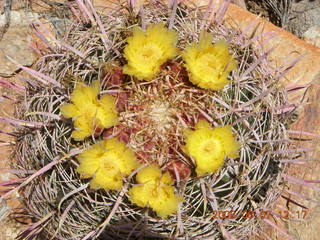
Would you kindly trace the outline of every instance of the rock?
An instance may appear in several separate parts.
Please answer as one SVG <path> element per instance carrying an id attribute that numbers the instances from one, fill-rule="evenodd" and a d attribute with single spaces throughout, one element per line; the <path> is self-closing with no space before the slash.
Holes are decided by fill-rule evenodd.
<path id="1" fill-rule="evenodd" d="M 303 39 L 307 42 L 315 46 L 320 48 L 320 26 L 314 26 L 310 28 L 303 34 Z"/>
<path id="2" fill-rule="evenodd" d="M 290 191 L 306 196 L 314 202 L 288 194 L 284 194 L 289 199 L 279 198 L 277 205 L 287 206 L 293 214 L 293 221 L 287 221 L 286 224 L 288 231 L 294 239 L 307 240 L 315 240 L 319 239 L 320 225 L 320 207 L 319 202 L 320 194 L 318 190 L 310 187 L 306 187 L 299 184 L 290 183 L 288 184 Z M 312 83 L 307 93 L 308 99 L 308 103 L 304 108 L 297 121 L 290 127 L 298 131 L 303 131 L 318 134 L 320 134 L 320 130 L 319 126 L 320 122 L 319 116 L 320 112 L 320 105 L 318 99 L 320 92 L 320 74 Z M 301 179 L 316 180 L 320 179 L 320 173 L 318 170 L 320 166 L 320 162 L 316 160 L 317 161 L 311 161 L 299 164 L 292 164 L 288 170 L 287 174 L 296 178 Z M 302 141 L 298 143 L 297 148 L 305 148 L 314 149 L 319 148 L 319 141 L 315 138 L 314 140 Z M 312 159 L 319 159 L 320 155 L 320 151 L 313 151 L 311 152 L 305 153 L 304 157 Z M 302 206 L 308 207 L 302 215 L 302 208 L 294 203 L 295 201 Z M 272 239 L 277 239 L 271 235 Z M 300 220 L 296 221 L 299 218 L 304 220 Z"/>
<path id="3" fill-rule="evenodd" d="M 300 37 L 310 28 L 312 27 L 320 24 L 320 1 L 318 0 L 300 0 L 298 1 L 294 1 L 292 4 L 292 8 L 288 25 L 288 29 L 296 35 Z"/>
<path id="4" fill-rule="evenodd" d="M 239 6 L 240 7 L 244 9 L 247 9 L 246 4 L 244 0 L 231 0 L 231 4 L 232 3 Z"/>
<path id="5" fill-rule="evenodd" d="M 27 4 L 26 1 L 16 0 L 11 0 L 12 2 L 11 10 L 19 10 L 25 7 L 26 7 Z M 4 7 L 6 0 L 4 0 L 0 2 L 0 8 L 1 10 L 5 8 Z"/>
<path id="6" fill-rule="evenodd" d="M 13 75 L 19 68 L 16 64 L 11 62 L 7 57 L 8 56 L 10 57 L 20 64 L 26 66 L 30 65 L 36 60 L 36 56 L 33 51 L 30 47 L 32 41 L 32 37 L 30 35 L 29 28 L 28 24 L 37 16 L 33 14 L 26 14 L 22 11 L 12 11 L 10 19 L 10 26 L 0 42 L 0 76 L 8 77 Z M 5 20 L 4 13 L 0 17 L 0 27 L 4 26 Z"/>
<path id="7" fill-rule="evenodd" d="M 35 56 L 29 46 L 31 43 L 32 39 L 28 33 L 28 30 L 25 28 L 9 28 L 7 32 L 0 43 L 0 75 L 6 77 L 12 76 L 19 68 L 16 64 L 10 61 L 6 56 L 9 56 L 22 65 L 27 66 L 32 64 L 36 60 Z"/>
<path id="8" fill-rule="evenodd" d="M 236 28 L 240 28 L 248 37 L 253 33 L 257 36 L 262 36 L 256 39 L 256 48 L 266 50 L 276 47 L 269 56 L 273 67 L 285 66 L 303 56 L 297 64 L 283 77 L 282 82 L 285 85 L 299 85 L 310 84 L 320 73 L 319 63 L 320 61 L 320 49 L 310 44 L 290 33 L 255 15 L 244 10 L 233 4 L 231 4 L 226 14 L 225 19 L 230 25 Z M 300 102 L 304 89 L 294 92 L 289 96 L 291 102 Z"/>
<path id="9" fill-rule="evenodd" d="M 307 94 L 309 104 L 304 107 L 295 125 L 292 125 L 291 129 L 305 131 L 319 134 L 319 101 L 316 99 L 319 94 L 319 82 L 320 70 L 319 66 L 320 58 L 320 49 L 298 38 L 292 34 L 254 15 L 231 4 L 227 12 L 226 20 L 232 23 L 243 31 L 246 31 L 246 35 L 249 36 L 254 32 L 256 25 L 260 25 L 254 35 L 261 35 L 259 42 L 263 42 L 264 49 L 276 48 L 270 56 L 270 58 L 275 67 L 288 63 L 300 56 L 304 56 L 285 76 L 282 80 L 284 85 L 300 85 L 313 83 L 313 87 Z M 289 209 L 296 214 L 293 221 L 288 222 L 277 219 L 275 224 L 285 232 L 287 232 L 296 239 L 306 240 L 307 239 L 319 239 L 319 205 L 315 207 L 306 201 L 302 202 L 310 209 L 308 218 L 303 221 L 297 221 L 297 210 L 301 212 L 301 208 L 297 207 L 293 208 L 293 202 L 285 201 L 284 198 L 279 198 L 274 207 L 275 210 L 279 205 L 285 207 L 290 205 Z M 319 164 L 318 160 L 313 162 L 302 165 L 293 164 L 290 168 L 288 174 L 297 178 L 306 179 L 319 179 Z M 290 190 L 297 193 L 307 196 L 316 201 L 319 199 L 319 193 L 310 188 L 302 187 L 296 184 L 290 184 Z M 288 238 L 280 232 L 269 226 L 265 226 L 265 233 L 272 239 L 284 240 Z M 298 101 L 305 90 L 289 95 L 291 101 Z M 310 141 L 302 141 L 300 147 L 306 148 L 315 146 L 308 145 Z M 289 195 L 289 198 L 296 202 L 300 203 L 301 199 Z M 306 157 L 319 158 L 319 151 L 312 153 L 316 155 Z M 271 34 L 275 32 L 275 37 L 270 39 Z M 265 239 L 257 237 L 253 239 Z"/>
<path id="10" fill-rule="evenodd" d="M 10 16 L 10 27 L 15 27 L 26 26 L 32 22 L 33 20 L 37 19 L 38 15 L 33 13 L 26 13 L 23 11 L 11 11 Z M 0 27 L 4 27 L 3 26 L 5 23 L 5 18 L 4 14 L 1 14 L 0 17 Z"/>

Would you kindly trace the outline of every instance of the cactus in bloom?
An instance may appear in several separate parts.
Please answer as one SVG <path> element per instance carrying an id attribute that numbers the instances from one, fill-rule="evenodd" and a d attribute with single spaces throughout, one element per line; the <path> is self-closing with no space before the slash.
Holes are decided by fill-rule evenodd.
<path id="1" fill-rule="evenodd" d="M 269 209 L 283 189 L 282 175 L 287 165 L 279 160 L 286 158 L 291 158 L 287 130 L 293 115 L 283 110 L 287 104 L 286 91 L 279 83 L 280 72 L 271 68 L 267 58 L 268 54 L 252 47 L 252 40 L 247 38 L 237 29 L 229 28 L 218 18 L 210 22 L 205 19 L 209 11 L 185 6 L 174 1 L 172 8 L 159 0 L 139 5 L 140 11 L 136 14 L 136 6 L 130 1 L 125 11 L 122 5 L 111 11 L 111 17 L 98 13 L 91 4 L 85 5 L 78 1 L 70 4 L 76 17 L 74 26 L 63 39 L 55 39 L 55 45 L 47 48 L 33 69 L 23 68 L 33 76 L 26 81 L 24 95 L 19 98 L 14 123 L 19 126 L 16 133 L 17 139 L 13 156 L 20 171 L 18 175 L 21 179 L 27 179 L 19 189 L 25 203 L 27 214 L 36 222 L 20 235 L 20 239 L 30 239 L 35 236 L 41 239 L 160 239 L 164 238 L 183 239 L 216 239 L 236 237 L 241 239 L 260 231 L 258 217 L 246 217 L 244 213 L 251 212 L 255 214 Z M 218 219 L 221 212 L 228 213 L 226 221 Z M 1 198 L 6 198 L 15 190 L 11 190 Z"/>

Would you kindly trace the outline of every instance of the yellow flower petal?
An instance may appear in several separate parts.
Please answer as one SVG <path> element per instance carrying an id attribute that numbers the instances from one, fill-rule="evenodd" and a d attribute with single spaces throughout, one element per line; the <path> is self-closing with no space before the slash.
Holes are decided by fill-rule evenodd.
<path id="1" fill-rule="evenodd" d="M 116 111 L 116 98 L 113 96 L 107 95 L 103 95 L 100 100 L 100 103 L 105 107 L 109 107 L 107 108 L 113 111 Z"/>
<path id="2" fill-rule="evenodd" d="M 104 140 L 106 152 L 104 156 L 105 159 L 109 158 L 110 159 L 115 159 L 118 168 L 124 176 L 125 175 L 129 175 L 133 170 L 139 166 L 139 164 L 136 157 L 134 153 L 131 149 L 126 147 L 125 143 L 122 142 L 115 138 L 112 139 Z"/>
<path id="3" fill-rule="evenodd" d="M 145 192 L 143 190 L 144 186 L 134 186 L 129 190 L 129 194 L 130 200 L 133 204 L 135 204 L 140 207 L 146 207 L 148 203 L 149 198 L 144 195 Z"/>
<path id="4" fill-rule="evenodd" d="M 152 80 L 160 70 L 160 66 L 170 59 L 177 55 L 177 49 L 175 46 L 178 38 L 178 34 L 174 30 L 169 30 L 161 23 L 158 24 L 150 25 L 145 32 L 138 28 L 133 29 L 133 36 L 127 38 L 127 45 L 124 50 L 124 56 L 128 62 L 128 64 L 124 66 L 123 71 L 126 74 L 131 75 L 136 77 L 140 80 Z"/>
<path id="5" fill-rule="evenodd" d="M 193 131 L 189 130 L 185 136 L 185 140 L 186 144 L 184 147 L 185 152 L 192 157 L 193 157 L 196 162 L 196 172 L 198 176 L 202 176 L 208 173 L 215 173 L 223 166 L 225 157 L 226 156 L 234 158 L 239 156 L 239 150 L 240 146 L 238 142 L 234 139 L 231 126 L 227 126 L 212 128 L 210 124 L 206 121 L 200 120 L 195 127 L 196 129 Z"/>
<path id="6" fill-rule="evenodd" d="M 86 178 L 91 177 L 93 176 L 100 166 L 100 162 L 99 159 L 95 158 L 91 158 L 93 159 L 86 159 L 80 162 L 80 164 L 77 168 L 76 170 L 81 176 Z"/>
<path id="7" fill-rule="evenodd" d="M 94 80 L 90 86 L 87 86 L 83 83 L 77 83 L 77 84 L 72 94 L 71 95 L 71 100 L 74 104 L 79 106 L 89 104 L 87 103 L 93 104 L 97 103 L 97 96 L 99 93 L 100 87 L 100 83 L 98 80 Z"/>
<path id="8" fill-rule="evenodd" d="M 128 175 L 135 169 L 140 165 L 138 162 L 136 157 L 133 151 L 132 150 L 127 148 L 123 153 L 122 159 L 126 159 L 123 162 L 123 166 L 119 166 L 119 168 L 124 175 Z"/>
<path id="9" fill-rule="evenodd" d="M 174 194 L 174 187 L 170 185 L 173 184 L 173 180 L 168 172 L 164 173 L 161 177 L 161 172 L 160 167 L 154 164 L 144 168 L 137 174 L 136 178 L 137 182 L 141 184 L 133 187 L 129 190 L 130 201 L 135 204 L 141 207 L 146 207 L 148 204 L 160 217 L 164 218 L 173 213 L 177 211 L 179 202 L 183 201 L 180 197 Z"/>
<path id="10" fill-rule="evenodd" d="M 90 90 L 93 98 L 94 98 L 99 94 L 100 90 L 100 81 L 98 80 L 94 80 L 90 86 Z"/>
<path id="11" fill-rule="evenodd" d="M 199 120 L 197 124 L 195 126 L 196 129 L 207 129 L 211 128 L 211 124 L 208 122 L 204 120 Z"/>
<path id="12" fill-rule="evenodd" d="M 112 139 L 108 139 L 104 140 L 104 148 L 108 150 L 109 151 L 123 152 L 124 151 L 126 147 L 124 143 L 120 141 L 116 138 L 110 138 Z"/>
<path id="13" fill-rule="evenodd" d="M 202 157 L 198 158 L 196 162 L 197 163 L 197 167 L 196 170 L 197 176 L 202 176 L 209 173 L 214 173 L 216 172 L 223 166 L 224 162 L 224 156 L 223 152 L 218 153 L 220 154 L 215 154 L 216 156 L 208 158 Z"/>
<path id="14" fill-rule="evenodd" d="M 118 172 L 116 169 L 117 168 L 107 170 L 104 168 L 100 168 L 96 173 L 93 179 L 91 180 L 90 185 L 91 188 L 96 189 L 102 188 L 106 190 L 119 190 L 122 188 L 123 184 L 122 177 L 119 170 Z"/>
<path id="15" fill-rule="evenodd" d="M 71 95 L 71 100 L 74 104 L 63 104 L 60 108 L 61 112 L 63 116 L 68 118 L 73 117 L 76 130 L 72 133 L 72 137 L 77 141 L 83 140 L 85 138 L 93 134 L 94 134 L 96 128 L 98 127 L 102 129 L 111 127 L 118 123 L 118 114 L 117 112 L 115 98 L 111 96 L 107 95 L 102 96 L 99 101 L 98 96 L 100 89 L 100 82 L 97 80 L 92 82 L 91 86 L 87 86 L 82 83 L 78 83 Z"/>
<path id="16" fill-rule="evenodd" d="M 174 184 L 174 181 L 171 176 L 168 172 L 167 172 L 163 174 L 160 181 L 162 183 L 160 184 L 165 184 L 170 185 Z"/>
<path id="17" fill-rule="evenodd" d="M 76 117 L 79 115 L 79 111 L 75 105 L 71 104 L 62 104 L 64 105 L 60 106 L 60 111 L 63 116 L 67 118 L 71 118 Z"/>
<path id="18" fill-rule="evenodd" d="M 102 141 L 100 141 L 98 142 L 82 152 L 77 156 L 77 158 L 81 164 L 82 161 L 86 161 L 88 160 L 93 161 L 97 161 L 99 162 L 101 158 L 105 153 L 104 142 Z"/>
<path id="19" fill-rule="evenodd" d="M 208 33 L 203 32 L 200 36 L 200 40 L 198 44 L 193 44 L 187 47 L 182 54 L 183 60 L 185 61 L 185 65 L 189 73 L 189 77 L 191 82 L 197 85 L 202 88 L 216 90 L 221 90 L 229 81 L 227 78 L 229 74 L 236 66 L 236 62 L 230 54 L 229 56 L 228 48 L 228 44 L 224 41 L 220 41 L 213 45 L 211 44 L 212 40 L 212 36 Z"/>
<path id="20" fill-rule="evenodd" d="M 74 130 L 71 135 L 71 139 L 72 138 L 76 141 L 81 141 L 87 137 L 90 136 L 90 132 L 82 130 Z"/>
<path id="21" fill-rule="evenodd" d="M 130 201 L 140 207 L 146 207 L 151 199 L 153 198 L 153 190 L 149 187 L 152 187 L 152 185 L 148 185 L 144 184 L 145 185 L 141 185 L 133 186 L 129 191 L 129 193 Z"/>
<path id="22" fill-rule="evenodd" d="M 240 145 L 239 143 L 235 141 L 232 131 L 232 127 L 229 125 L 225 126 L 217 127 L 213 130 L 213 132 L 216 136 L 220 138 L 222 144 L 226 155 L 231 158 L 238 158 L 239 156 L 239 151 Z"/>
<path id="23" fill-rule="evenodd" d="M 140 171 L 138 173 L 136 178 L 138 183 L 145 183 L 149 181 L 155 181 L 155 180 L 160 178 L 161 176 L 161 171 L 159 167 L 157 165 L 153 164 L 144 168 Z"/>
<path id="24" fill-rule="evenodd" d="M 96 117 L 98 126 L 101 128 L 108 128 L 113 126 L 117 124 L 118 122 L 118 115 L 116 107 L 116 101 L 114 97 L 109 95 L 105 95 L 101 97 L 99 107 L 97 108 L 97 112 Z"/>
<path id="25" fill-rule="evenodd" d="M 162 218 L 166 218 L 167 216 L 176 212 L 178 208 L 179 203 L 182 199 L 174 194 L 174 187 L 170 186 L 162 186 L 164 187 L 160 187 L 158 192 L 157 193 L 157 197 L 153 198 L 149 201 L 150 207 Z"/>
<path id="26" fill-rule="evenodd" d="M 122 176 L 126 176 L 130 174 L 139 164 L 132 150 L 126 147 L 126 145 L 115 138 L 100 141 L 96 143 L 78 155 L 78 159 L 80 163 L 79 167 L 77 168 L 77 172 L 84 176 L 88 177 L 93 176 L 93 178 L 91 181 L 91 187 L 96 189 L 101 188 L 108 190 L 119 190 L 122 186 Z"/>
<path id="27" fill-rule="evenodd" d="M 76 130 L 72 132 L 72 138 L 77 141 L 80 141 L 89 136 L 94 132 L 94 126 L 93 121 L 95 120 L 88 115 L 82 115 L 80 116 L 74 120 L 74 126 Z"/>

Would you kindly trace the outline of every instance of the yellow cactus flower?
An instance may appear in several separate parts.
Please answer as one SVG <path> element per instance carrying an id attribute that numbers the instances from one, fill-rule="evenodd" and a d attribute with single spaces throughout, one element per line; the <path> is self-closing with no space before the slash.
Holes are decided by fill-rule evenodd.
<path id="1" fill-rule="evenodd" d="M 93 134 L 96 128 L 102 129 L 111 127 L 115 125 L 118 121 L 116 105 L 114 97 L 107 95 L 103 95 L 99 100 L 98 97 L 100 86 L 99 80 L 92 82 L 91 86 L 87 86 L 82 83 L 77 84 L 71 96 L 72 104 L 63 104 L 60 108 L 61 113 L 65 118 L 74 118 L 74 125 L 75 129 L 72 133 L 72 137 L 77 141 L 83 140 L 85 138 Z"/>
<path id="2" fill-rule="evenodd" d="M 160 70 L 160 66 L 170 59 L 177 55 L 177 49 L 175 46 L 178 39 L 178 34 L 174 30 L 170 30 L 164 27 L 164 24 L 158 23 L 149 26 L 145 32 L 138 28 L 133 29 L 133 35 L 127 39 L 127 44 L 124 50 L 124 56 L 128 62 L 128 64 L 124 66 L 123 71 L 126 74 L 134 76 L 140 80 L 152 80 L 155 76 Z"/>
<path id="3" fill-rule="evenodd" d="M 198 44 L 193 43 L 193 44 L 189 46 L 183 51 L 182 56 L 185 63 L 186 68 L 189 74 L 189 78 L 191 82 L 200 87 L 205 89 L 218 90 L 222 90 L 229 81 L 227 78 L 229 74 L 236 66 L 236 60 L 229 54 L 228 49 L 228 44 L 222 40 L 212 45 L 212 37 L 209 33 L 203 32 L 200 37 L 200 40 Z"/>
<path id="4" fill-rule="evenodd" d="M 184 134 L 186 139 L 185 140 L 186 144 L 184 147 L 184 151 L 193 158 L 196 162 L 196 172 L 198 176 L 202 176 L 208 173 L 215 173 L 223 166 L 225 157 L 235 158 L 239 157 L 239 151 L 240 145 L 234 138 L 232 133 L 232 129 L 230 125 L 212 128 L 210 124 L 204 120 L 200 120 L 196 125 L 194 131 L 187 129 Z"/>
<path id="5" fill-rule="evenodd" d="M 133 151 L 126 147 L 125 143 L 120 141 L 115 138 L 109 139 L 100 141 L 93 145 L 88 149 L 79 154 L 78 159 L 80 163 L 79 167 L 77 168 L 77 172 L 84 178 L 89 178 L 93 177 L 90 183 L 91 188 L 96 189 L 101 188 L 107 190 L 120 190 L 123 185 L 122 176 L 128 176 L 133 170 L 139 166 L 139 164 Z"/>
<path id="6" fill-rule="evenodd" d="M 134 186 L 129 190 L 129 194 L 131 202 L 141 207 L 150 206 L 161 218 L 165 218 L 169 215 L 177 211 L 179 202 L 181 202 L 182 198 L 174 194 L 174 188 L 172 185 L 174 182 L 171 176 L 168 172 L 162 174 L 159 166 L 153 164 L 144 168 L 137 174 L 136 179 L 139 185 Z"/>

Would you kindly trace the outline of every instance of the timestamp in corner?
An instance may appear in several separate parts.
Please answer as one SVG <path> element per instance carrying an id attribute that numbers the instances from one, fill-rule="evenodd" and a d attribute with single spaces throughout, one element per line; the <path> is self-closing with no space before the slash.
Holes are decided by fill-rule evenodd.
<path id="1" fill-rule="evenodd" d="M 273 212 L 270 210 L 257 210 L 259 211 L 253 210 L 234 211 L 214 210 L 212 215 L 212 219 L 216 219 L 227 220 L 242 218 L 247 219 L 265 219 L 274 216 L 280 217 L 284 219 L 305 219 L 310 211 L 307 209 L 303 209 L 298 211 L 280 210 L 282 211 Z"/>

